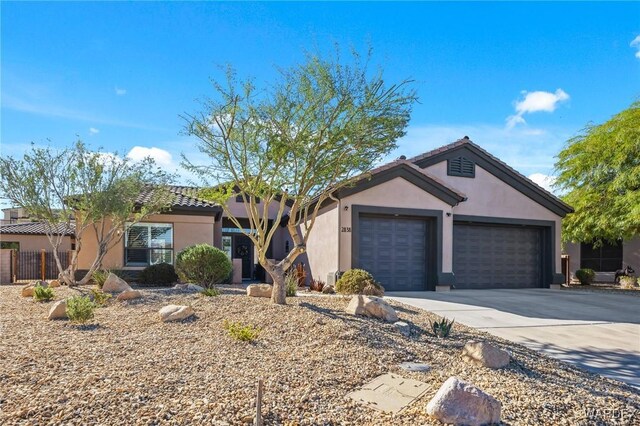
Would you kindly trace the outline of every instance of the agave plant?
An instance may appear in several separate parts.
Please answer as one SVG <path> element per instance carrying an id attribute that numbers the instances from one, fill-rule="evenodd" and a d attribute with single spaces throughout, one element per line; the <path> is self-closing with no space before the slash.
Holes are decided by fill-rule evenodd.
<path id="1" fill-rule="evenodd" d="M 448 337 L 455 321 L 455 319 L 449 321 L 446 317 L 442 317 L 440 320 L 430 321 L 432 331 L 435 336 L 439 338 L 444 338 Z"/>

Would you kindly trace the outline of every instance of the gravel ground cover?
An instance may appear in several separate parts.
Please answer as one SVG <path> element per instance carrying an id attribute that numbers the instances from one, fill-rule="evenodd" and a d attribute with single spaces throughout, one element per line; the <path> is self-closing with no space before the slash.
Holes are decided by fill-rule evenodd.
<path id="1" fill-rule="evenodd" d="M 640 296 L 640 287 L 628 288 L 621 288 L 619 284 L 607 283 L 595 283 L 588 285 L 572 284 L 568 286 L 564 285 L 560 287 L 562 290 L 571 291 L 580 291 L 597 292 L 617 294 L 622 294 L 634 296 Z"/>
<path id="2" fill-rule="evenodd" d="M 506 341 L 458 324 L 449 340 L 436 339 L 427 332 L 432 314 L 393 302 L 401 320 L 412 324 L 412 336 L 402 336 L 392 324 L 347 315 L 343 311 L 349 300 L 338 297 L 289 297 L 287 306 L 273 306 L 267 299 L 249 298 L 238 289 L 224 288 L 222 296 L 210 298 L 164 290 L 142 289 L 144 297 L 142 301 L 116 302 L 98 310 L 92 323 L 84 327 L 46 319 L 50 304 L 20 297 L 20 286 L 0 286 L 0 425 L 73 425 L 178 424 L 241 425 L 251 421 L 257 379 L 264 379 L 263 411 L 266 424 L 301 425 L 421 425 L 440 424 L 423 413 L 425 405 L 450 375 L 471 382 L 502 402 L 504 425 L 640 425 L 640 393 L 632 387 L 581 370 Z M 429 391 L 409 408 L 395 416 L 382 414 L 345 398 L 346 394 L 387 371 L 428 383 Z M 465 341 L 482 338 L 511 351 L 513 359 L 508 368 L 492 371 L 463 362 L 460 354 Z M 223 328 L 224 320 L 254 324 L 263 329 L 254 343 L 232 340 Z M 157 310 L 168 304 L 186 304 L 194 307 L 197 317 L 178 323 L 160 323 Z M 433 366 L 428 372 L 404 372 L 396 366 L 403 361 L 421 361 Z M 76 289 L 56 288 L 56 300 L 78 293 Z"/>

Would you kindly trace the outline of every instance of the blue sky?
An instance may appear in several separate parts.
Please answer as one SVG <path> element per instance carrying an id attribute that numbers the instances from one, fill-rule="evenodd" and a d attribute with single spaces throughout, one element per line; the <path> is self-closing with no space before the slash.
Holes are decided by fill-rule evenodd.
<path id="1" fill-rule="evenodd" d="M 413 78 L 421 103 L 416 105 L 408 133 L 390 157 L 411 156 L 467 136 L 526 175 L 540 182 L 544 175 L 552 175 L 554 158 L 566 140 L 590 122 L 601 122 L 630 105 L 640 93 L 640 3 L 310 3 L 118 3 L 31 3 L 1 2 L 1 155 L 19 155 L 33 142 L 37 144 L 70 145 L 78 136 L 91 145 L 134 157 L 150 154 L 169 169 L 177 168 L 181 151 L 192 158 L 197 155 L 193 140 L 179 134 L 184 124 L 178 115 L 200 109 L 196 99 L 212 94 L 209 78 L 220 76 L 218 65 L 233 64 L 241 75 L 253 76 L 259 84 L 275 78 L 275 67 L 299 63 L 305 50 L 328 51 L 336 42 L 346 48 L 352 45 L 363 52 L 369 44 L 374 48 L 374 63 L 384 66 L 387 81 Z"/>

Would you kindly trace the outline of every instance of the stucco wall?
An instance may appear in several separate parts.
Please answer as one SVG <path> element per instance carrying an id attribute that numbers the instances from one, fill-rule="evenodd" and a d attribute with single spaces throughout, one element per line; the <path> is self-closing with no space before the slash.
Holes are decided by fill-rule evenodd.
<path id="1" fill-rule="evenodd" d="M 327 274 L 338 272 L 338 252 L 344 249 L 338 243 L 339 229 L 339 225 L 338 221 L 339 207 L 337 203 L 320 210 L 317 217 L 308 239 L 306 261 L 301 256 L 299 260 L 307 262 L 307 272 L 310 278 L 327 281 Z"/>
<path id="2" fill-rule="evenodd" d="M 400 177 L 391 180 L 344 198 L 340 202 L 339 214 L 340 218 L 340 227 L 352 227 L 352 218 L 351 205 L 357 205 L 438 210 L 445 212 L 451 212 L 451 206 L 420 188 Z M 442 272 L 452 272 L 452 218 L 443 214 L 442 268 Z M 340 232 L 340 270 L 344 271 L 351 268 L 352 252 L 352 232 Z M 310 257 L 310 263 L 314 260 Z M 349 209 L 345 210 L 346 205 Z"/>
<path id="3" fill-rule="evenodd" d="M 0 241 L 7 242 L 20 242 L 20 251 L 38 251 L 44 249 L 47 251 L 51 251 L 52 247 L 48 239 L 45 235 L 30 235 L 8 234 L 0 234 Z M 65 235 L 60 246 L 59 251 L 67 251 L 71 250 L 71 237 Z"/>
<path id="4" fill-rule="evenodd" d="M 143 222 L 166 223 L 173 223 L 174 261 L 176 254 L 188 246 L 201 243 L 214 244 L 214 216 L 183 215 L 169 214 L 161 214 L 152 216 Z M 88 269 L 95 257 L 97 249 L 97 241 L 95 235 L 92 230 L 88 230 L 82 236 L 82 248 L 78 257 L 78 269 Z M 102 264 L 103 268 L 124 268 L 124 238 L 121 239 L 105 256 Z M 124 269 L 143 269 L 140 267 L 127 267 Z"/>
<path id="5" fill-rule="evenodd" d="M 0 249 L 0 284 L 8 284 L 12 282 L 11 271 L 11 251 L 13 250 L 7 249 Z"/>
<path id="6" fill-rule="evenodd" d="M 495 217 L 553 221 L 556 223 L 555 230 L 556 234 L 555 241 L 555 273 L 561 273 L 561 217 L 552 212 L 485 170 L 476 164 L 475 178 L 456 177 L 447 175 L 447 162 L 443 161 L 427 168 L 427 172 L 445 182 L 450 186 L 463 193 L 468 197 L 467 201 L 461 203 L 453 209 L 454 214 L 462 215 L 485 216 Z"/>
<path id="7" fill-rule="evenodd" d="M 580 253 L 580 243 L 565 243 L 564 245 L 563 254 L 569 255 L 569 271 L 570 279 L 575 278 L 575 271 L 580 268 L 580 260 L 581 262 Z"/>
<path id="8" fill-rule="evenodd" d="M 243 202 L 235 202 L 236 197 L 234 196 L 227 202 L 227 207 L 235 217 L 240 218 L 247 218 L 248 216 L 247 211 Z M 273 202 L 268 206 L 269 218 L 271 219 L 275 218 L 280 206 L 278 202 Z M 258 204 L 259 209 L 264 209 L 264 204 L 261 199 L 261 204 Z"/>

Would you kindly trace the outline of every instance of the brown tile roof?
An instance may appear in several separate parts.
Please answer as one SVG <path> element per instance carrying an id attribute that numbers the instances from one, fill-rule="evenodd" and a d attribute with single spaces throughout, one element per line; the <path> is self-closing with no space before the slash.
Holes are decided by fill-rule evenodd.
<path id="1" fill-rule="evenodd" d="M 32 235 L 46 235 L 46 225 L 42 222 L 27 222 L 25 223 L 21 223 L 0 225 L 0 234 L 9 234 Z M 70 236 L 73 236 L 75 232 L 75 227 L 74 223 L 69 226 L 65 223 L 60 223 L 55 232 L 57 234 L 62 234 Z"/>
<path id="2" fill-rule="evenodd" d="M 222 209 L 218 204 L 209 202 L 197 196 L 198 195 L 199 188 L 195 187 L 181 186 L 168 186 L 167 188 L 174 196 L 172 202 L 171 207 L 175 209 L 185 208 L 194 209 L 217 210 Z M 154 188 L 149 188 L 141 193 L 136 202 L 140 204 L 143 204 L 154 196 Z"/>

